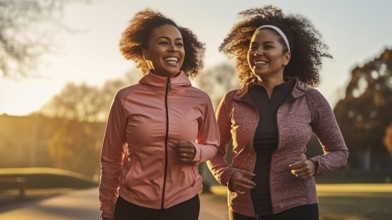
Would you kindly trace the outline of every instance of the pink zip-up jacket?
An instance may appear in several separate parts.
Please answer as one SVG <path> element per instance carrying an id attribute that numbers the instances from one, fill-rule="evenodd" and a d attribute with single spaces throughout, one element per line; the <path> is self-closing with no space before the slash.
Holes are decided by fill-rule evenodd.
<path id="1" fill-rule="evenodd" d="M 270 185 L 273 214 L 301 205 L 318 203 L 314 178 L 303 180 L 296 177 L 290 172 L 289 165 L 293 162 L 306 159 L 305 153 L 307 144 L 313 132 L 317 135 L 325 153 L 309 159 L 317 164 L 316 175 L 321 175 L 326 171 L 334 170 L 345 165 L 348 157 L 348 150 L 329 103 L 318 91 L 297 80 L 291 93 L 291 97 L 280 106 L 277 113 L 277 121 L 279 137 L 277 150 L 272 155 L 270 171 Z M 237 169 L 242 169 L 253 172 L 256 159 L 256 155 L 253 145 L 253 138 L 260 116 L 258 111 L 247 94 L 249 83 L 241 89 L 230 91 L 225 95 L 217 109 L 217 118 L 221 140 L 216 156 L 208 162 L 208 166 L 219 183 L 228 186 L 232 173 Z M 255 215 L 250 192 L 242 195 L 228 190 L 228 202 L 230 210 L 243 215 L 255 217 Z M 225 158 L 228 144 L 233 138 L 232 164 L 228 163 Z"/>
<path id="2" fill-rule="evenodd" d="M 192 86 L 185 73 L 181 72 L 177 77 L 171 78 L 159 76 L 151 73 L 146 74 L 137 84 L 120 90 L 115 97 L 110 111 L 103 143 L 101 159 L 101 180 L 99 189 L 102 217 L 113 217 L 115 203 L 119 195 L 130 203 L 144 207 L 155 209 L 168 208 L 194 197 L 202 189 L 202 179 L 198 169 L 198 164 L 211 158 L 216 154 L 219 143 L 219 133 L 211 101 L 206 93 Z M 176 157 L 173 147 L 177 142 L 190 140 L 195 145 L 196 153 L 192 164 L 183 163 Z"/>

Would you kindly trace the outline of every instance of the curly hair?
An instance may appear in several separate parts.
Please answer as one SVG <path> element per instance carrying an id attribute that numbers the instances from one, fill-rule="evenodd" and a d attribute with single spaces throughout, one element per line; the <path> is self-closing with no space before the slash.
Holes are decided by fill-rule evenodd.
<path id="1" fill-rule="evenodd" d="M 142 50 L 148 47 L 148 42 L 155 28 L 168 24 L 176 27 L 180 32 L 183 39 L 185 54 L 184 62 L 181 68 L 186 74 L 192 78 L 196 76 L 201 68 L 203 68 L 203 62 L 205 50 L 205 46 L 204 43 L 199 42 L 195 34 L 187 28 L 179 26 L 172 20 L 157 12 L 150 9 L 145 9 L 135 14 L 131 21 L 129 26 L 123 31 L 120 41 L 120 50 L 126 59 L 134 61 L 137 67 L 144 73 L 148 72 L 148 67 L 143 58 Z"/>
<path id="2" fill-rule="evenodd" d="M 328 51 L 328 46 L 322 40 L 321 35 L 314 27 L 309 20 L 302 16 L 298 15 L 293 15 L 285 16 L 280 9 L 269 5 L 262 8 L 254 8 L 243 11 L 238 14 L 246 19 L 234 25 L 232 29 L 221 44 L 218 50 L 228 56 L 236 59 L 236 67 L 241 83 L 244 83 L 253 77 L 247 61 L 247 54 L 249 47 L 251 38 L 257 28 L 263 25 L 274 25 L 281 29 L 287 37 L 289 42 L 291 53 L 291 57 L 290 61 L 284 70 L 284 76 L 290 76 L 295 77 L 311 86 L 316 86 L 320 83 L 319 69 L 321 66 L 323 57 L 332 58 Z M 279 40 L 282 45 L 286 46 L 281 37 Z M 283 52 L 288 52 L 286 47 Z"/>

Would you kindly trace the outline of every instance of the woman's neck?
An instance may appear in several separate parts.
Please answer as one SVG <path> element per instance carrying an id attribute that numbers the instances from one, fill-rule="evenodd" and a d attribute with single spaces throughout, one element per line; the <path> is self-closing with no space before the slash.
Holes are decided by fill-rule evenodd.
<path id="1" fill-rule="evenodd" d="M 267 92 L 269 99 L 271 98 L 273 91 L 275 87 L 284 83 L 284 81 L 283 77 L 278 77 L 276 78 L 271 78 L 263 79 L 257 78 L 256 84 L 259 85 L 263 86 Z"/>

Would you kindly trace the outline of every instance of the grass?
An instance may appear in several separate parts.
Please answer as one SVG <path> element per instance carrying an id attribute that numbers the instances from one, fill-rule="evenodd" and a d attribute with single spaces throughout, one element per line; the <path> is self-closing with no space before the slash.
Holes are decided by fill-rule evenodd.
<path id="1" fill-rule="evenodd" d="M 320 220 L 383 220 L 392 219 L 392 184 L 317 184 L 317 190 L 319 198 L 319 204 Z M 226 198 L 226 188 L 221 186 L 212 186 L 211 191 L 215 194 L 223 198 Z"/>
<path id="2" fill-rule="evenodd" d="M 319 183 L 374 183 L 380 183 L 391 182 L 392 174 L 392 170 L 388 171 L 370 171 L 368 172 L 360 170 L 355 170 L 353 169 L 348 171 L 346 170 L 340 170 L 328 173 L 327 175 L 321 176 L 317 176 L 316 178 L 316 182 Z"/>

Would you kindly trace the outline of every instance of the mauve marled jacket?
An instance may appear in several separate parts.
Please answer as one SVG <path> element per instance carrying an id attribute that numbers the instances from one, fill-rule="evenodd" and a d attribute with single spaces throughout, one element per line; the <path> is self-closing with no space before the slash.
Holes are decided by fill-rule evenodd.
<path id="1" fill-rule="evenodd" d="M 296 161 L 306 159 L 306 146 L 314 131 L 323 147 L 324 154 L 309 158 L 318 165 L 315 175 L 320 175 L 327 171 L 334 170 L 345 165 L 348 157 L 348 150 L 329 103 L 318 91 L 297 80 L 290 96 L 279 108 L 277 114 L 277 121 L 279 137 L 277 150 L 272 154 L 270 174 L 270 183 L 272 206 L 273 213 L 278 213 L 296 206 L 316 203 L 318 202 L 314 178 L 303 180 L 296 177 L 290 172 L 289 165 Z M 233 172 L 237 169 L 243 169 L 253 172 L 256 159 L 253 143 L 254 133 L 260 116 L 258 111 L 247 94 L 249 84 L 254 82 L 249 82 L 241 89 L 228 92 L 222 100 L 217 110 L 217 119 L 220 132 L 221 142 L 215 157 L 208 161 L 208 165 L 215 178 L 223 185 L 227 186 Z M 250 192 L 242 195 L 228 190 L 229 210 L 247 216 L 255 216 Z M 232 163 L 228 164 L 225 158 L 228 144 L 232 137 L 233 142 Z"/>

